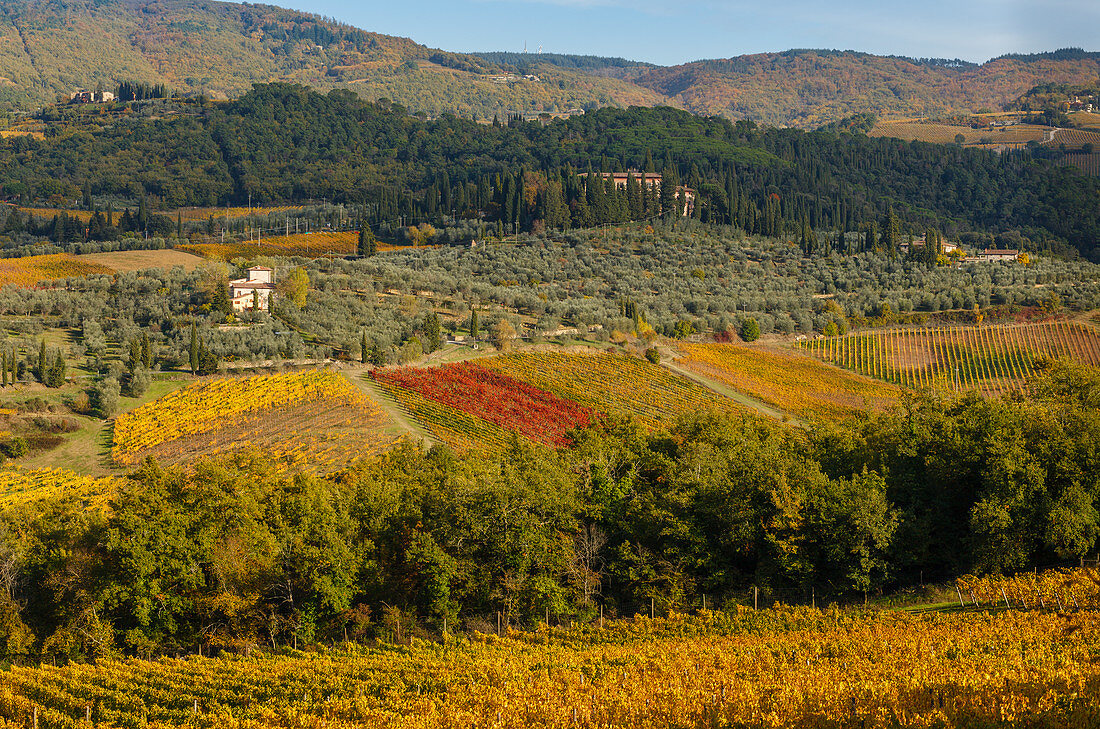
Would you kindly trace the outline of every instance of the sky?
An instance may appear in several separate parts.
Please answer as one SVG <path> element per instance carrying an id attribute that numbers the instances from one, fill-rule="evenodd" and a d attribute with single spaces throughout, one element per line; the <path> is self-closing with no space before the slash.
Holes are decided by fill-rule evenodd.
<path id="1" fill-rule="evenodd" d="M 1073 46 L 1100 51 L 1100 0 L 837 0 L 830 2 L 807 0 L 471 0 L 391 0 L 367 2 L 360 0 L 265 0 L 269 3 L 324 15 L 375 32 L 408 37 L 424 45 L 459 52 L 494 51 L 536 51 L 614 56 L 671 66 L 693 60 L 802 48 L 829 48 L 900 56 L 952 58 L 981 62 L 1006 53 L 1031 53 Z"/>

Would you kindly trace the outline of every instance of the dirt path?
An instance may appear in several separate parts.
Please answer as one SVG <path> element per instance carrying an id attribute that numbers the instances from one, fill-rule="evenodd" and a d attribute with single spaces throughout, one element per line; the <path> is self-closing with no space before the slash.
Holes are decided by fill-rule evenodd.
<path id="1" fill-rule="evenodd" d="M 774 419 L 790 422 L 798 425 L 802 425 L 801 421 L 758 400 L 736 390 L 721 382 L 693 371 L 679 364 L 675 360 L 665 359 L 660 363 L 664 367 L 742 405 Z"/>
<path id="2" fill-rule="evenodd" d="M 429 445 L 438 444 L 438 440 L 412 419 L 373 381 L 366 377 L 367 369 L 362 367 L 342 368 L 338 371 L 352 383 L 362 390 L 367 396 L 383 410 L 393 423 L 393 433 L 402 436 L 410 435 Z"/>

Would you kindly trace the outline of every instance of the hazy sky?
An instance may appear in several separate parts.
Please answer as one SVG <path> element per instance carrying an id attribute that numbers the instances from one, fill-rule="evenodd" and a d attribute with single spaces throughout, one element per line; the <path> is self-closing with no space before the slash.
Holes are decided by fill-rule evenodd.
<path id="1" fill-rule="evenodd" d="M 647 0 L 392 0 L 365 2 L 358 0 L 266 0 L 271 3 L 325 15 L 372 31 L 409 37 L 422 44 L 453 51 L 523 50 L 525 41 L 529 50 L 614 56 L 665 64 L 795 48 L 831 48 L 918 57 L 960 58 L 980 62 L 1009 52 L 1034 52 L 1072 46 L 1098 51 L 1097 36 L 1100 31 L 1100 0 L 922 0 L 841 0 L 834 2 L 803 0 L 698 0 L 692 2 Z"/>

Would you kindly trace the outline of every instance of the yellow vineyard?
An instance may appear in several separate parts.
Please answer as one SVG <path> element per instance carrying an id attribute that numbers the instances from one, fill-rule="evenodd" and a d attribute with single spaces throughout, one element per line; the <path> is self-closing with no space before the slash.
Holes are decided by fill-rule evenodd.
<path id="1" fill-rule="evenodd" d="M 68 254 L 51 254 L 47 255 L 0 259 L 0 286 L 8 284 L 24 287 L 30 287 L 42 281 L 100 274 L 114 274 L 113 270 L 103 265 L 79 259 Z"/>
<path id="2" fill-rule="evenodd" d="M 450 729 L 460 727 L 607 727 L 641 729 L 732 727 L 775 729 L 782 727 L 1093 727 L 1100 724 L 1100 663 L 1100 614 L 1093 611 L 968 611 L 951 614 L 859 613 L 781 607 L 774 610 L 642 618 L 564 629 L 541 628 L 534 632 L 445 638 L 438 642 L 414 641 L 406 645 L 246 657 L 170 659 L 13 668 L 0 675 L 0 715 L 18 726 L 29 726 L 36 714 L 41 727 L 84 726 L 86 716 L 97 726 L 261 728 L 265 727 Z"/>
<path id="3" fill-rule="evenodd" d="M 330 472 L 395 443 L 396 437 L 385 434 L 389 419 L 358 388 L 336 373 L 325 371 L 221 379 L 201 382 L 171 393 L 119 417 L 115 424 L 113 458 L 122 465 L 134 465 L 149 455 L 171 465 L 257 448 L 289 468 Z"/>
<path id="4" fill-rule="evenodd" d="M 834 418 L 850 416 L 869 407 L 881 407 L 895 401 L 900 393 L 897 389 L 883 383 L 823 364 L 807 357 L 777 349 L 723 344 L 684 344 L 679 347 L 685 356 L 680 362 L 691 370 L 720 381 L 739 391 L 746 393 L 786 412 L 800 416 Z"/>
<path id="5" fill-rule="evenodd" d="M 708 389 L 662 367 L 636 357 L 614 354 L 573 354 L 553 352 L 531 352 L 510 354 L 479 361 L 482 365 L 588 407 L 599 413 L 620 416 L 632 415 L 649 428 L 669 423 L 682 414 L 713 409 L 728 412 L 740 412 L 739 406 Z"/>
<path id="6" fill-rule="evenodd" d="M 115 488 L 116 482 L 110 478 L 94 478 L 77 474 L 57 468 L 27 469 L 16 468 L 0 470 L 0 508 L 4 508 L 60 499 L 72 499 L 81 500 L 91 506 L 103 506 Z"/>

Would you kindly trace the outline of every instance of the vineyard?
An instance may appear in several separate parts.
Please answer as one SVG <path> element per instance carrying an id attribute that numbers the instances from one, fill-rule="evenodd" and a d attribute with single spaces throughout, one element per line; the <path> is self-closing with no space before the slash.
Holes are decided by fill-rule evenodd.
<path id="1" fill-rule="evenodd" d="M 76 219 L 85 224 L 89 223 L 93 215 L 93 211 L 56 208 L 41 208 L 19 207 L 18 210 L 25 215 L 30 215 L 39 218 L 51 219 L 56 216 L 63 214 Z M 115 212 L 112 217 L 114 218 L 113 223 L 117 224 L 121 216 L 121 212 Z"/>
<path id="2" fill-rule="evenodd" d="M 216 219 L 224 221 L 227 217 L 232 220 L 250 216 L 264 216 L 275 214 L 297 213 L 303 210 L 304 206 L 276 206 L 272 207 L 241 207 L 219 208 L 212 207 L 200 208 L 182 208 L 176 212 L 185 221 L 206 221 L 212 216 Z"/>
<path id="3" fill-rule="evenodd" d="M 1054 133 L 1054 138 L 1049 144 L 1053 146 L 1059 146 L 1064 144 L 1068 150 L 1079 149 L 1085 144 L 1091 144 L 1095 147 L 1100 146 L 1100 132 L 1077 129 L 1059 129 Z"/>
<path id="4" fill-rule="evenodd" d="M 169 465 L 258 448 L 289 468 L 331 472 L 394 443 L 396 439 L 385 432 L 389 421 L 381 410 L 344 377 L 329 371 L 311 371 L 302 373 L 219 379 L 195 384 L 169 394 L 119 417 L 115 425 L 113 456 L 118 464 L 133 465 L 150 455 Z"/>
<path id="5" fill-rule="evenodd" d="M 613 354 L 572 354 L 553 352 L 530 352 L 509 354 L 482 360 L 484 366 L 590 408 L 594 412 L 618 416 L 634 416 L 647 427 L 652 428 L 671 421 L 681 414 L 715 409 L 727 412 L 741 412 L 736 404 L 695 383 L 660 366 L 632 356 Z"/>
<path id="6" fill-rule="evenodd" d="M 354 231 L 299 234 L 292 234 L 288 236 L 275 236 L 236 243 L 193 243 L 177 246 L 178 249 L 190 252 L 208 258 L 223 260 L 231 260 L 235 258 L 254 258 L 261 255 L 296 256 L 309 258 L 326 257 L 341 257 L 356 254 L 358 242 L 358 232 Z M 396 250 L 396 248 L 378 241 L 377 246 L 378 251 Z"/>
<path id="7" fill-rule="evenodd" d="M 1063 163 L 1076 167 L 1086 174 L 1094 176 L 1100 176 L 1100 152 L 1094 152 L 1090 154 L 1068 154 L 1062 159 Z"/>
<path id="8" fill-rule="evenodd" d="M 575 403 L 476 364 L 461 363 L 432 368 L 401 368 L 373 370 L 370 376 L 392 392 L 397 389 L 410 390 L 432 402 L 459 411 L 535 441 L 550 445 L 561 446 L 570 443 L 566 433 L 570 428 L 586 426 L 593 416 L 591 411 Z M 447 423 L 451 418 L 432 417 L 422 408 L 420 414 L 426 425 L 439 421 Z"/>
<path id="9" fill-rule="evenodd" d="M 83 501 L 87 506 L 103 506 L 114 489 L 115 481 L 110 478 L 94 478 L 73 473 L 62 469 L 52 468 L 32 469 L 13 468 L 0 470 L 0 508 L 10 508 L 49 500 L 72 499 Z"/>
<path id="10" fill-rule="evenodd" d="M 887 385 L 794 353 L 768 348 L 720 344 L 681 344 L 680 348 L 684 356 L 680 363 L 693 371 L 717 380 L 786 412 L 802 417 L 844 418 L 871 407 L 881 407 L 897 399 L 898 391 Z"/>
<path id="11" fill-rule="evenodd" d="M 0 677 L 0 715 L 16 725 L 49 729 L 92 725 L 110 727 L 332 727 L 476 727 L 747 727 L 1086 727 L 1100 724 L 1100 706 L 1094 700 L 1100 688 L 1100 612 L 1071 609 L 960 611 L 952 613 L 858 612 L 781 607 L 757 612 L 750 609 L 629 620 L 497 635 L 446 636 L 436 643 L 414 639 L 397 646 L 360 647 L 211 658 L 114 661 L 28 668 L 14 666 Z"/>
<path id="12" fill-rule="evenodd" d="M 1044 358 L 1069 358 L 1092 365 L 1100 364 L 1100 340 L 1096 330 L 1073 322 L 1055 321 L 1032 324 L 944 329 L 903 329 L 807 340 L 800 343 L 799 347 L 813 356 L 857 372 L 906 387 L 954 387 L 991 392 L 1013 388 L 1034 374 L 1037 361 Z"/>
<path id="13" fill-rule="evenodd" d="M 67 254 L 51 254 L 47 255 L 0 259 L 0 286 L 11 284 L 23 287 L 30 287 L 42 281 L 101 274 L 114 274 L 113 270 L 100 264 L 89 262 Z"/>
<path id="14" fill-rule="evenodd" d="M 1060 610 L 1087 608 L 1100 609 L 1100 574 L 1093 570 L 1048 570 L 1041 573 L 1023 573 L 1011 577 L 993 576 L 978 577 L 966 576 L 959 578 L 956 583 L 960 605 L 987 606 L 1003 606 L 1010 609 L 1056 608 Z"/>
<path id="15" fill-rule="evenodd" d="M 1050 138 L 1050 127 L 1021 124 L 995 129 L 977 129 L 967 126 L 914 122 L 901 122 L 879 121 L 869 133 L 870 137 L 890 137 L 907 140 L 941 144 L 954 143 L 957 135 L 962 134 L 967 145 L 977 144 L 985 140 L 992 144 L 1023 145 L 1030 141 L 1045 142 Z"/>

